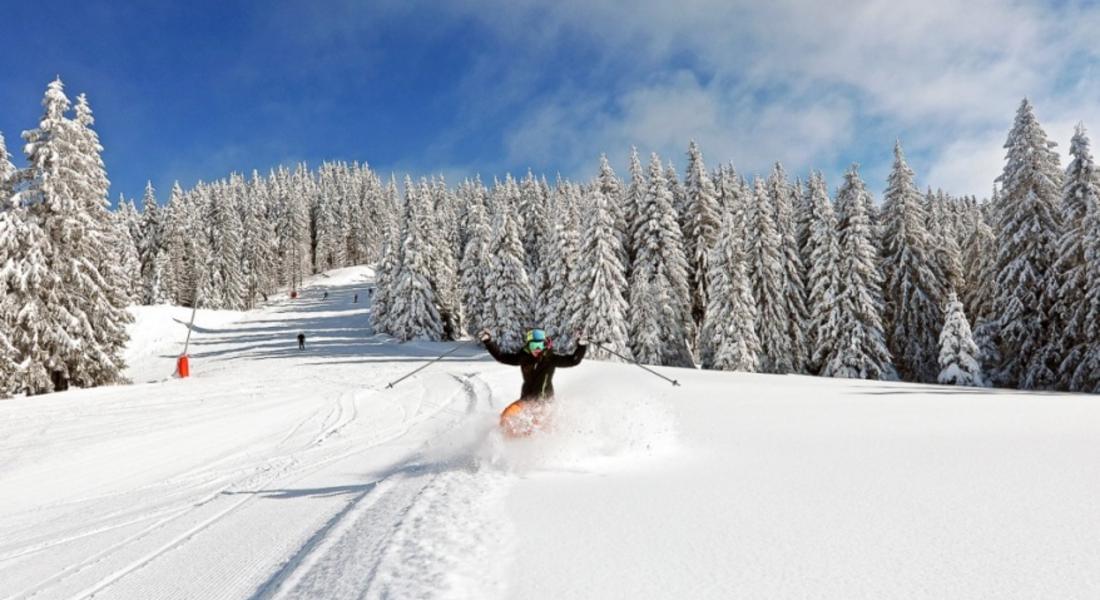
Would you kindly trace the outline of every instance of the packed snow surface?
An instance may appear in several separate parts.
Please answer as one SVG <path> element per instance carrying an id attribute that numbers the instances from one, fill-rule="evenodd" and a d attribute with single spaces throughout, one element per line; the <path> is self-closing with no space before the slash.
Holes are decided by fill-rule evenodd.
<path id="1" fill-rule="evenodd" d="M 252 313 L 198 312 L 191 344 L 192 378 L 170 378 L 186 332 L 188 308 L 137 308 L 128 374 L 136 384 L 0 401 L 0 598 L 858 598 L 1100 598 L 1100 404 L 1095 397 L 662 369 L 683 384 L 676 388 L 631 366 L 590 361 L 557 374 L 558 400 L 549 431 L 527 440 L 504 440 L 495 426 L 498 413 L 519 391 L 517 370 L 494 363 L 473 343 L 390 390 L 386 385 L 454 344 L 395 344 L 370 330 L 367 269 L 346 269 L 313 279 L 300 299 L 278 298 Z M 297 332 L 307 334 L 306 351 L 297 349 Z"/>

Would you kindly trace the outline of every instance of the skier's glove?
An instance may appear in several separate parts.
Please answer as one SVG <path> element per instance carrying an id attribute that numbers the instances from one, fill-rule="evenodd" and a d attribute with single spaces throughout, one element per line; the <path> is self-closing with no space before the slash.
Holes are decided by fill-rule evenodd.
<path id="1" fill-rule="evenodd" d="M 576 343 L 577 343 L 578 346 L 585 346 L 589 345 L 589 341 L 586 335 L 582 334 L 578 339 Z"/>
<path id="2" fill-rule="evenodd" d="M 479 331 L 477 335 L 479 340 L 484 343 L 484 342 L 488 342 L 491 338 L 491 333 L 486 329 L 482 329 L 484 330 Z"/>

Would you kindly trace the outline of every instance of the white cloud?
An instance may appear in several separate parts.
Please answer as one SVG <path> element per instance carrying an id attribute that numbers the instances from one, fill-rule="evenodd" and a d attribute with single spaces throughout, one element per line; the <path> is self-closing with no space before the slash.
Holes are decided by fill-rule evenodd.
<path id="1" fill-rule="evenodd" d="M 1052 136 L 1064 146 L 1075 121 L 1100 122 L 1100 110 L 1094 107 L 1100 84 L 1093 84 L 1094 32 L 1100 29 L 1100 6 L 1086 2 L 910 0 L 774 0 L 767 2 L 736 0 L 604 0 L 472 0 L 462 3 L 384 1 L 381 9 L 339 11 L 342 33 L 358 13 L 360 28 L 376 28 L 385 15 L 432 17 L 426 25 L 434 30 L 440 22 L 476 22 L 500 43 L 472 66 L 461 88 L 460 124 L 441 141 L 477 132 L 481 117 L 511 115 L 499 166 L 557 167 L 574 176 L 590 173 L 600 152 L 623 156 L 631 144 L 681 162 L 688 137 L 698 139 L 711 165 L 731 160 L 743 171 L 761 170 L 781 159 L 793 173 L 855 160 L 888 164 L 894 136 L 901 137 L 914 164 L 926 166 L 921 179 L 956 193 L 986 195 L 1001 167 L 1001 145 L 1021 97 L 1029 95 Z M 560 64 L 562 47 L 585 46 L 591 64 Z M 554 93 L 539 87 L 543 71 L 566 74 Z"/>
<path id="2" fill-rule="evenodd" d="M 731 159 L 743 170 L 758 170 L 779 159 L 796 171 L 844 159 L 844 154 L 867 155 L 866 143 L 880 146 L 886 162 L 893 135 L 900 135 L 909 151 L 926 157 L 928 183 L 959 193 L 987 194 L 1003 162 L 1001 145 L 1021 96 L 1029 95 L 1050 121 L 1049 134 L 1064 145 L 1073 123 L 1092 114 L 1093 85 L 1069 99 L 1060 95 L 1084 78 L 1067 82 L 1067 59 L 1092 60 L 1090 35 L 1100 18 L 1095 7 L 1083 4 L 1050 5 L 986 0 L 959 3 L 948 0 L 897 0 L 750 3 L 707 0 L 684 3 L 559 1 L 551 11 L 532 0 L 504 3 L 488 0 L 472 12 L 504 38 L 532 40 L 532 48 L 546 48 L 572 34 L 598 42 L 608 63 L 629 72 L 615 94 L 595 89 L 574 90 L 529 106 L 507 139 L 510 162 L 545 163 L 555 157 L 570 167 L 603 151 L 617 152 L 632 144 L 680 155 L 688 137 L 698 138 L 712 163 Z M 689 54 L 701 76 L 666 71 L 673 58 Z M 881 140 L 866 137 L 889 130 Z"/>

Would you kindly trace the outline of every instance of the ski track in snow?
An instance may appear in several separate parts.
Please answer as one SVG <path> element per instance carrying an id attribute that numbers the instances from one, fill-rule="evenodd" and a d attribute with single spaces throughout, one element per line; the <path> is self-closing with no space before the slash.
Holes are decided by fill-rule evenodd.
<path id="1" fill-rule="evenodd" d="M 421 454 L 406 466 L 364 489 L 322 528 L 256 593 L 255 598 L 321 598 L 490 597 L 502 590 L 504 567 L 507 563 L 506 542 L 510 537 L 508 521 L 501 522 L 503 493 L 508 481 L 503 473 L 481 469 L 472 455 L 459 454 L 442 461 Z M 467 415 L 472 413 L 479 400 L 471 380 L 459 379 L 467 396 Z"/>
<path id="2" fill-rule="evenodd" d="M 555 465 L 523 442 L 505 443 L 494 425 L 502 405 L 481 375 L 480 351 L 473 347 L 458 370 L 443 363 L 389 392 L 382 384 L 436 353 L 436 345 L 403 356 L 370 336 L 362 304 L 342 310 L 311 299 L 308 287 L 301 302 L 277 301 L 234 322 L 221 312 L 207 329 L 199 318 L 192 342 L 193 378 L 181 382 L 156 376 L 171 369 L 174 333 L 154 330 L 138 343 L 149 371 L 132 374 L 134 380 L 161 382 L 75 392 L 0 404 L 0 444 L 0 482 L 29 491 L 0 500 L 0 598 L 8 600 L 67 598 L 486 598 L 506 596 L 515 531 L 504 502 L 516 478 Z M 307 353 L 288 350 L 299 320 L 311 322 Z M 325 283 L 334 296 L 366 281 L 352 273 Z M 180 327 L 180 309 L 151 308 L 172 317 L 172 328 Z M 375 362 L 365 382 L 356 361 Z M 154 327 L 154 316 L 140 315 L 143 326 Z M 35 402 L 18 411 L 14 402 Z"/>

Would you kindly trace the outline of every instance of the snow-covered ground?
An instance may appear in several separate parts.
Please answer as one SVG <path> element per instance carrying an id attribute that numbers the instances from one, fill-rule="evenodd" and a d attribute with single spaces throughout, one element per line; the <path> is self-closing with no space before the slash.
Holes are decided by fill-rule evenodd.
<path id="1" fill-rule="evenodd" d="M 809 378 L 663 370 L 684 384 L 677 389 L 629 365 L 589 362 L 557 374 L 558 404 L 553 431 L 531 440 L 504 441 L 495 430 L 496 415 L 519 391 L 515 369 L 494 364 L 473 343 L 391 390 L 385 384 L 453 344 L 393 344 L 371 333 L 367 297 L 369 271 L 348 269 L 313 279 L 298 300 L 279 298 L 250 314 L 199 311 L 192 343 L 192 378 L 170 379 L 191 311 L 164 307 L 137 309 L 129 375 L 136 384 L 0 402 L 0 598 L 837 598 L 1098 598 L 1100 582 L 1100 399 L 1088 396 L 1020 393 Z M 294 336 L 307 334 L 307 350 L 299 352 Z"/>

